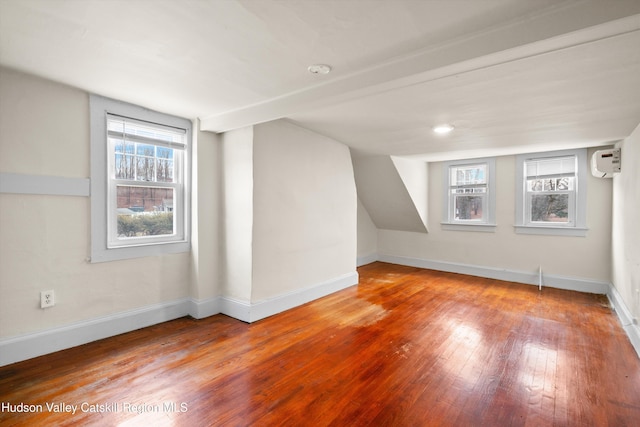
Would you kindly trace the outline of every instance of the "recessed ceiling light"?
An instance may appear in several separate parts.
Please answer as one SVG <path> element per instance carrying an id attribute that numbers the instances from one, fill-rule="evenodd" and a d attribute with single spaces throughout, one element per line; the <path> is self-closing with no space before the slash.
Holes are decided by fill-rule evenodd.
<path id="1" fill-rule="evenodd" d="M 313 74 L 328 74 L 332 69 L 332 67 L 328 65 L 324 64 L 313 64 L 308 67 L 308 71 Z"/>
<path id="2" fill-rule="evenodd" d="M 454 130 L 454 126 L 450 124 L 439 124 L 441 125 L 434 126 L 433 129 L 434 132 L 442 135 L 447 134 L 453 131 Z"/>

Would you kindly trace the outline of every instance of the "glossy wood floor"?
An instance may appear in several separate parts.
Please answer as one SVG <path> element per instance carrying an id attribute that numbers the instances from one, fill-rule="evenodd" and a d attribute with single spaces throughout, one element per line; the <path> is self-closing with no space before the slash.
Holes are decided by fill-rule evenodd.
<path id="1" fill-rule="evenodd" d="M 640 426 L 640 362 L 605 297 L 516 284 L 379 263 L 360 268 L 360 284 L 317 301 L 249 325 L 222 315 L 200 320 L 185 318 L 16 364 L 0 368 L 0 404 L 42 406 L 42 413 L 0 412 L 0 425 L 10 425 L 277 426 L 617 426 Z M 60 402 L 77 412 L 52 412 Z"/>

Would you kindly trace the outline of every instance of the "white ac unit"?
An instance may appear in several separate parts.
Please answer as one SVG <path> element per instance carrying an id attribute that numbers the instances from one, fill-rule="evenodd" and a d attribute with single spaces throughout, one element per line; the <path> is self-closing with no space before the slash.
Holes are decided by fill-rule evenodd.
<path id="1" fill-rule="evenodd" d="M 621 171 L 621 148 L 613 148 L 609 149 L 596 151 L 591 158 L 591 169 L 592 175 L 598 178 L 612 178 L 617 173 Z"/>

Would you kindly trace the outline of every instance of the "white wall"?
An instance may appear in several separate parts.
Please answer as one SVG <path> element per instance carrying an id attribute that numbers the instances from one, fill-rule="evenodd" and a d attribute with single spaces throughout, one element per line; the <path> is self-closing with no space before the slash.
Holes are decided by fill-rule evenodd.
<path id="1" fill-rule="evenodd" d="M 90 238 L 90 198 L 79 196 L 33 195 L 2 193 L 0 199 L 0 339 L 62 326 L 138 308 L 177 300 L 188 296 L 191 271 L 191 253 L 94 264 L 88 262 Z M 3 68 L 0 72 L 0 173 L 5 173 L 85 179 L 89 177 L 89 97 L 85 92 Z M 55 290 L 56 306 L 44 310 L 39 307 L 40 290 Z"/>
<path id="2" fill-rule="evenodd" d="M 610 227 L 611 221 L 611 181 L 588 177 L 587 225 L 589 229 L 587 237 L 572 237 L 540 236 L 516 234 L 513 227 L 515 215 L 515 156 L 498 157 L 496 163 L 497 185 L 496 217 L 498 226 L 495 233 L 442 230 L 440 224 L 442 213 L 442 195 L 443 189 L 441 163 L 431 163 L 429 169 L 429 234 L 384 230 L 379 230 L 378 241 L 378 254 L 456 264 L 477 266 L 495 269 L 535 273 L 541 265 L 545 274 L 584 279 L 597 282 L 609 283 L 611 275 L 610 261 L 611 245 Z"/>
<path id="3" fill-rule="evenodd" d="M 366 264 L 375 261 L 377 258 L 378 244 L 378 230 L 369 215 L 366 209 L 360 200 L 358 198 L 357 213 L 357 262 L 358 266 Z"/>
<path id="4" fill-rule="evenodd" d="M 255 126 L 253 153 L 254 166 L 253 263 L 253 283 L 251 301 L 256 302 L 301 289 L 315 286 L 355 272 L 357 248 L 356 222 L 357 214 L 357 198 L 349 149 L 345 145 L 285 121 L 281 120 Z"/>
<path id="5" fill-rule="evenodd" d="M 0 69 L 0 273 L 0 365 L 10 363 L 189 314 L 201 317 L 221 312 L 246 321 L 257 320 L 357 283 L 356 261 L 357 247 L 357 199 L 349 149 L 344 145 L 284 121 L 270 123 L 217 135 L 199 130 L 199 121 L 194 122 L 192 177 L 192 251 L 187 253 L 90 264 L 89 133 L 89 95 L 83 91 L 4 68 Z M 76 195 L 28 194 L 14 190 L 16 181 L 35 176 L 45 182 L 54 177 L 66 177 L 71 184 L 87 190 Z M 40 291 L 54 289 L 57 305 L 46 310 L 39 307 Z"/>
<path id="6" fill-rule="evenodd" d="M 190 292 L 191 297 L 197 301 L 207 301 L 220 295 L 222 291 L 221 286 L 222 281 L 221 248 L 220 242 L 222 238 L 221 227 L 222 216 L 219 202 L 222 192 L 222 162 L 221 137 L 213 133 L 200 131 L 200 120 L 195 120 L 193 128 L 192 155 L 192 199 L 191 237 L 192 257 L 192 278 Z"/>
<path id="7" fill-rule="evenodd" d="M 613 178 L 613 225 L 612 229 L 613 249 L 612 253 L 613 273 L 613 284 L 633 318 L 640 319 L 640 220 L 640 168 L 638 164 L 640 157 L 640 126 L 638 126 L 632 134 L 619 145 L 622 151 L 621 173 Z M 640 337 L 640 329 L 636 332 Z M 640 354 L 640 348 L 637 349 Z"/>
<path id="8" fill-rule="evenodd" d="M 0 131 L 0 172 L 9 173 L 85 178 L 89 176 L 89 98 L 85 92 L 37 78 L 8 69 L 0 67 Z"/>
<path id="9" fill-rule="evenodd" d="M 223 271 L 223 285 L 222 293 L 229 297 L 247 302 L 251 301 L 252 275 L 252 239 L 254 215 L 253 206 L 254 179 L 253 172 L 253 140 L 254 136 L 253 127 L 248 127 L 225 133 L 222 137 L 222 175 L 222 230 L 221 243 L 223 248 L 220 254 Z"/>

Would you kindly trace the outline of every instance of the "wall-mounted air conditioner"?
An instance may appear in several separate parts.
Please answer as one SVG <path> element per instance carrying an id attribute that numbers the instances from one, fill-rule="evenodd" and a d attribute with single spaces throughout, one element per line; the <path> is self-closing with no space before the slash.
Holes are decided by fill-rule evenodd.
<path id="1" fill-rule="evenodd" d="M 596 151 L 591 158 L 591 171 L 593 176 L 600 178 L 612 178 L 617 173 L 621 171 L 621 148 L 613 148 L 609 149 Z"/>

